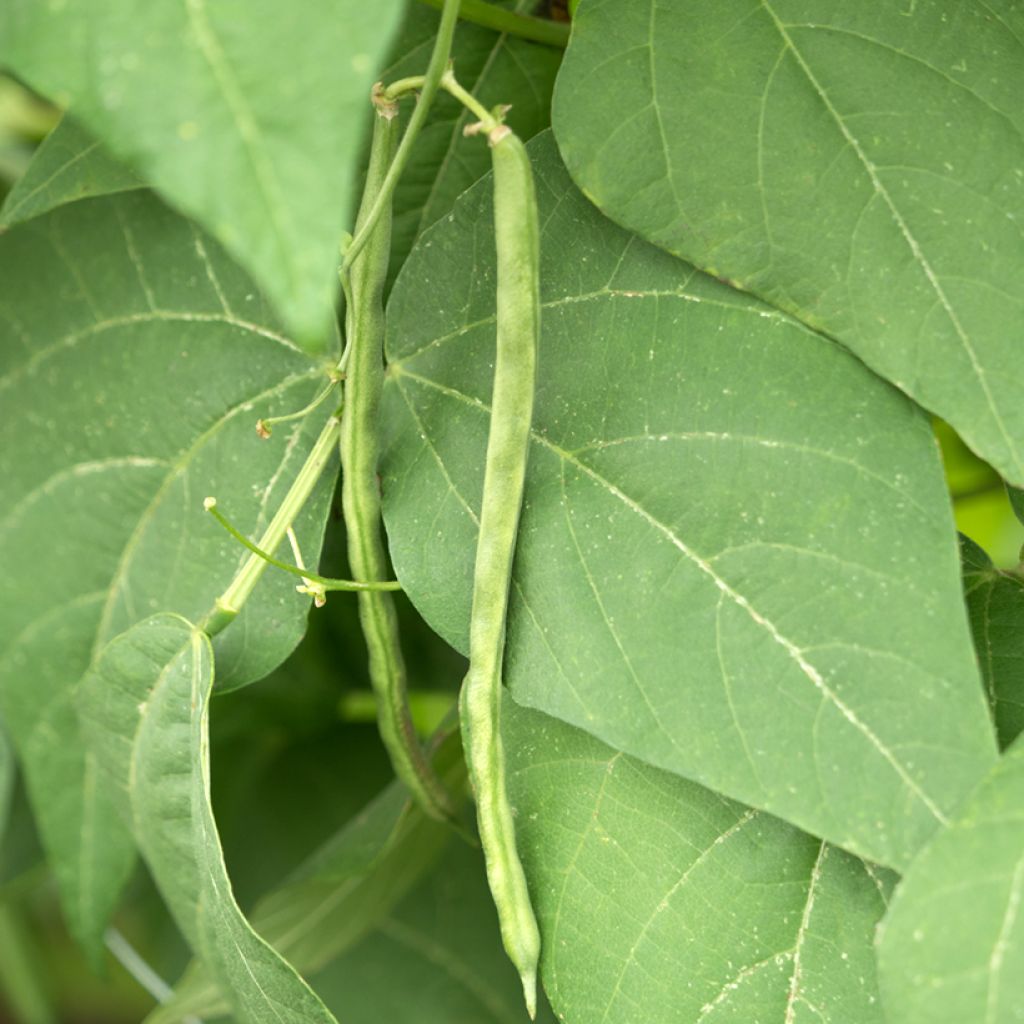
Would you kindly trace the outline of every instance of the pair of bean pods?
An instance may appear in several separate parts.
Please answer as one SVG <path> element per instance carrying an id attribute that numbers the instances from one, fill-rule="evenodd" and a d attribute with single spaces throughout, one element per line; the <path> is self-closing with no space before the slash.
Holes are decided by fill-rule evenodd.
<path id="1" fill-rule="evenodd" d="M 539 320 L 539 229 L 532 172 L 523 142 L 494 116 L 481 125 L 492 154 L 497 271 L 497 343 L 491 416 L 475 565 L 470 632 L 470 667 L 460 694 L 460 714 L 464 748 L 477 807 L 478 828 L 505 949 L 520 974 L 530 1016 L 535 1015 L 540 936 L 516 846 L 500 730 L 503 657 L 510 582 L 523 494 L 533 408 Z M 393 103 L 379 100 L 367 179 L 355 234 L 363 241 L 349 268 L 347 322 L 348 363 L 341 431 L 344 515 L 349 529 L 349 558 L 356 580 L 386 580 L 387 559 L 380 527 L 377 422 L 383 381 L 384 291 L 390 245 L 390 202 L 380 202 L 394 158 L 398 124 Z M 407 706 L 406 679 L 393 600 L 386 591 L 360 591 L 360 615 L 369 650 L 371 679 L 378 697 L 380 730 L 397 772 L 426 811 L 438 818 L 455 818 L 450 797 L 432 770 L 414 731 Z"/>

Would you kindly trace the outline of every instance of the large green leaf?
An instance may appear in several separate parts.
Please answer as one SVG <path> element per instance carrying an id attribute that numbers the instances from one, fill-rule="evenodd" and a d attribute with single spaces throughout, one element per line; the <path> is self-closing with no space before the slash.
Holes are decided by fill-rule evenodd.
<path id="1" fill-rule="evenodd" d="M 57 207 L 80 199 L 117 193 L 145 187 L 138 175 L 114 159 L 71 118 L 65 116 L 41 144 L 25 173 L 16 183 L 0 209 L 0 226 L 7 227 L 46 213 Z"/>
<path id="2" fill-rule="evenodd" d="M 383 1019 L 393 1024 L 527 1024 L 529 1019 L 523 1002 L 521 984 L 505 954 L 480 852 L 461 842 L 450 846 L 441 864 L 417 888 L 379 920 L 370 933 L 340 959 L 311 980 L 323 998 L 349 1024 L 375 1024 Z M 542 1024 L 556 1024 L 542 997 L 536 1018 Z"/>
<path id="3" fill-rule="evenodd" d="M 1019 283 L 1024 272 L 1024 9 L 1018 0 L 909 0 L 905 3 L 835 3 L 828 0 L 642 0 L 628 3 L 592 0 L 581 5 L 555 96 L 555 131 L 573 178 L 609 216 L 697 266 L 722 275 L 839 339 L 875 369 L 949 421 L 969 444 L 1015 483 L 1024 483 L 1024 365 L 1018 355 L 1024 312 Z"/>
<path id="4" fill-rule="evenodd" d="M 401 0 L 381 0 L 369 6 L 356 0 L 301 0 L 286 9 L 268 0 L 239 4 L 188 0 L 175 4 L 106 0 L 50 5 L 31 0 L 11 0 L 0 9 L 1 61 L 41 92 L 71 107 L 76 117 L 117 157 L 125 160 L 176 205 L 202 222 L 255 277 L 303 340 L 324 336 L 331 316 L 339 239 L 349 217 L 351 188 L 359 172 L 354 159 L 365 121 L 370 85 L 401 13 Z"/>
<path id="5" fill-rule="evenodd" d="M 479 140 L 464 138 L 463 128 L 474 119 L 461 104 L 444 94 L 439 96 L 414 150 L 414 156 L 395 193 L 392 238 L 392 274 L 397 273 L 421 231 L 448 212 L 458 196 L 490 169 L 488 149 L 479 145 Z M 525 140 L 549 125 L 551 92 L 562 55 L 561 51 L 460 21 L 454 38 L 452 52 L 453 67 L 460 83 L 488 109 L 500 104 L 512 104 L 507 123 Z M 438 14 L 419 3 L 412 3 L 382 78 L 386 82 L 421 72 L 427 51 L 438 24 Z M 506 6 L 527 13 L 537 6 L 530 0 L 515 0 Z M 410 108 L 405 102 L 401 108 L 404 116 Z"/>
<path id="6" fill-rule="evenodd" d="M 257 535 L 284 495 L 320 427 L 314 418 L 261 442 L 253 429 L 257 418 L 302 407 L 320 385 L 319 369 L 281 334 L 249 279 L 205 236 L 144 191 L 67 205 L 0 236 L 0 256 L 6 271 L 0 287 L 0 489 L 3 495 L 0 525 L 0 692 L 6 721 L 24 764 L 32 800 L 61 887 L 71 928 L 81 942 L 97 943 L 130 862 L 130 845 L 82 748 L 70 693 L 95 654 L 115 635 L 156 610 L 170 610 L 198 619 L 206 612 L 248 555 L 202 511 L 203 497 L 214 492 L 242 528 Z M 272 570 L 234 624 L 217 639 L 223 686 L 234 686 L 262 677 L 287 655 L 303 633 L 309 600 L 295 593 L 294 580 Z M 307 559 L 317 559 L 330 488 L 328 480 L 295 525 Z"/>
<path id="7" fill-rule="evenodd" d="M 895 1024 L 1018 1024 L 1024 1017 L 1024 916 L 1020 913 L 1024 884 L 1024 744 L 1020 740 L 1011 747 L 948 828 L 937 835 L 916 860 L 898 888 L 879 936 L 879 976 L 888 1019 Z"/>
<path id="8" fill-rule="evenodd" d="M 253 927 L 306 976 L 320 969 L 358 942 L 434 867 L 453 835 L 450 827 L 426 816 L 400 782 L 394 782 L 328 841 L 319 848 L 287 879 L 258 902 L 251 913 Z M 152 1011 L 145 1024 L 171 1024 L 190 1017 L 209 1017 L 226 1013 L 230 1007 L 216 978 L 204 963 L 195 962 L 187 969 L 170 1000 Z M 457 731 L 451 731 L 435 757 L 434 764 L 453 793 L 464 792 L 466 778 Z"/>
<path id="9" fill-rule="evenodd" d="M 972 631 L 987 695 L 995 722 L 1000 745 L 1006 748 L 1024 729 L 1024 577 L 1019 572 L 998 570 L 984 551 L 966 537 L 961 537 L 965 595 Z"/>
<path id="10" fill-rule="evenodd" d="M 223 986 L 232 1009 L 242 1022 L 278 1021 L 282 1024 L 333 1024 L 334 1018 L 286 960 L 252 930 L 233 899 L 210 803 L 208 713 L 214 666 L 212 645 L 203 632 L 179 616 L 162 613 L 142 621 L 109 643 L 81 684 L 79 704 L 94 753 L 163 896 L 189 944 Z"/>
<path id="11" fill-rule="evenodd" d="M 510 789 L 517 812 L 517 837 L 541 925 L 543 980 L 554 1009 L 566 1024 L 595 1024 L 599 1021 L 670 1021 L 685 1024 L 757 1021 L 761 1024 L 882 1024 L 874 966 L 874 931 L 886 905 L 894 876 L 768 816 L 727 800 L 702 787 L 646 765 L 565 724 L 505 701 L 502 730 L 510 753 Z"/>
<path id="12" fill-rule="evenodd" d="M 913 405 L 832 342 L 647 245 L 602 218 L 572 186 L 547 135 L 531 144 L 540 201 L 543 310 L 535 426 L 510 608 L 506 677 L 517 700 L 585 729 L 623 751 L 773 813 L 872 860 L 901 867 L 995 760 L 995 747 L 964 615 L 954 530 L 929 421 Z M 389 374 L 385 403 L 384 506 L 397 576 L 430 623 L 456 646 L 465 647 L 494 355 L 494 258 L 488 181 L 470 191 L 451 215 L 423 236 L 397 282 L 389 307 Z"/>

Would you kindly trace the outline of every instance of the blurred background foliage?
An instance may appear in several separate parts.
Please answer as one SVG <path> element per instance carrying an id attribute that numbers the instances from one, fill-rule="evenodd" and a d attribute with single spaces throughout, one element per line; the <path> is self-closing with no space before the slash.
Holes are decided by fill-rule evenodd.
<path id="1" fill-rule="evenodd" d="M 285 877 L 314 849 L 362 809 L 391 780 L 387 759 L 378 739 L 355 602 L 338 595 L 311 618 L 308 635 L 290 659 L 264 681 L 214 701 L 211 726 L 214 802 L 233 885 L 243 909 Z M 53 881 L 45 868 L 23 791 L 15 779 L 10 801 L 9 822 L 0 847 L 0 1024 L 126 1024 L 143 1020 L 154 1000 L 111 955 L 105 977 L 93 975 L 61 924 Z M 492 936 L 477 934 L 481 919 L 492 934 L 482 873 L 471 866 L 432 874 L 350 951 L 314 979 L 324 999 L 350 1024 L 380 1019 L 382 1009 L 390 1009 L 393 1022 L 410 1009 L 418 1022 L 471 1020 L 487 1020 L 486 995 L 434 968 L 410 946 L 409 935 L 435 931 L 466 947 L 461 953 L 470 959 L 494 945 L 493 970 L 508 970 Z M 998 567 L 1013 567 L 1020 561 L 1024 529 L 1012 512 L 1000 476 L 972 453 L 946 423 L 935 423 L 958 528 L 988 552 Z M 426 736 L 451 708 L 465 667 L 462 658 L 436 637 L 406 603 L 401 610 L 417 726 Z M 175 980 L 188 961 L 187 950 L 143 868 L 138 869 L 115 927 L 161 979 Z M 57 121 L 59 113 L 11 79 L 0 75 L 0 203 L 24 170 L 36 146 Z M 344 575 L 343 538 L 338 514 L 325 551 L 325 573 Z M 443 858 L 450 867 L 476 855 L 455 840 Z M 454 877 L 481 891 L 444 893 Z M 474 962 L 474 977 L 487 978 L 488 965 Z M 423 999 L 423 985 L 432 986 L 430 999 Z M 407 960 L 396 973 L 395 958 Z"/>

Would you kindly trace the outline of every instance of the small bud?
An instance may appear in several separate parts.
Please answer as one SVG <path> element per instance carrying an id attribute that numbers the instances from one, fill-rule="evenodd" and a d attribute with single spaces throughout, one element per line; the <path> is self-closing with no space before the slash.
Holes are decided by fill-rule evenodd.
<path id="1" fill-rule="evenodd" d="M 217 501 L 215 497 L 209 496 L 204 499 L 203 506 L 205 511 L 209 511 L 216 507 Z"/>
<path id="2" fill-rule="evenodd" d="M 271 430 L 267 425 L 263 419 L 257 419 L 255 430 L 261 439 L 269 439 L 271 436 Z"/>

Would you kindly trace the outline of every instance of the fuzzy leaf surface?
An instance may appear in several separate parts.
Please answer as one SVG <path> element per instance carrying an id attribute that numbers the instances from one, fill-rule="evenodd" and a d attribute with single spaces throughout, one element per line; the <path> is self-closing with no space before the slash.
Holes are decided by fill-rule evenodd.
<path id="1" fill-rule="evenodd" d="M 904 1024 L 959 1024 L 970 1020 L 990 1024 L 1018 1024 L 1024 1005 L 1024 915 L 1020 914 L 1024 879 L 1024 742 L 1015 742 L 957 816 L 955 821 L 926 847 L 901 882 L 881 929 L 879 940 L 879 975 L 887 1019 Z"/>
<path id="2" fill-rule="evenodd" d="M 963 607 L 955 538 L 934 440 L 920 411 L 838 346 L 784 315 L 709 278 L 609 223 L 574 189 L 547 135 L 531 143 L 540 201 L 542 329 L 535 422 L 511 598 L 505 676 L 516 700 L 577 726 L 634 756 L 772 813 L 875 862 L 902 867 L 996 759 L 995 746 Z M 455 646 L 465 649 L 494 356 L 495 281 L 489 180 L 470 190 L 450 216 L 423 235 L 397 282 L 389 307 L 389 373 L 385 399 L 384 508 L 397 575 L 427 620 Z"/>
<path id="3" fill-rule="evenodd" d="M 770 817 L 621 753 L 577 729 L 505 700 L 502 731 L 509 751 L 510 791 L 517 811 L 516 834 L 541 925 L 544 985 L 555 1011 L 566 1024 L 634 1020 L 703 1024 L 756 1021 L 766 1024 L 883 1024 L 875 974 L 873 937 L 896 876 Z"/>
<path id="4" fill-rule="evenodd" d="M 287 961 L 252 930 L 233 898 L 210 802 L 209 779 L 208 708 L 213 682 L 213 649 L 206 634 L 178 615 L 160 614 L 144 620 L 110 642 L 84 680 L 78 700 L 93 751 L 162 894 L 190 946 L 222 984 L 238 1021 L 254 1024 L 273 1020 L 285 1024 L 334 1024 L 335 1019 Z"/>
<path id="5" fill-rule="evenodd" d="M 77 119 L 118 158 L 127 161 L 171 202 L 203 224 L 261 284 L 294 332 L 304 341 L 323 340 L 330 324 L 341 232 L 349 225 L 351 189 L 358 175 L 355 159 L 369 109 L 369 90 L 402 11 L 401 0 L 381 0 L 369 6 L 354 0 L 299 0 L 286 10 L 269 0 L 221 3 L 193 0 L 168 5 L 126 0 L 96 0 L 53 6 L 30 0 L 13 0 L 0 11 L 1 60 L 41 93 L 71 108 Z"/>
<path id="6" fill-rule="evenodd" d="M 824 0 L 637 0 L 593 0 L 581 5 L 556 91 L 553 120 L 564 158 L 579 186 L 613 219 L 704 270 L 723 276 L 843 342 L 874 369 L 953 425 L 966 442 L 1011 481 L 1024 485 L 1024 365 L 1018 355 L 1024 320 L 1020 283 L 1024 268 L 1024 9 L 1017 0 L 911 0 L 907 3 L 837 4 Z"/>
<path id="7" fill-rule="evenodd" d="M 253 430 L 257 417 L 301 409 L 321 385 L 318 367 L 283 335 L 249 278 L 208 238 L 145 191 L 68 204 L 0 235 L 0 257 L 6 270 L 0 289 L 0 491 L 0 565 L 0 697 L 6 722 L 24 765 L 29 790 L 75 937 L 96 947 L 131 860 L 130 847 L 82 745 L 71 696 L 79 679 L 106 641 L 155 611 L 169 610 L 200 620 L 248 555 L 202 509 L 203 498 L 213 492 L 241 529 L 257 536 L 279 504 L 320 428 L 316 418 L 280 429 L 264 443 Z M 217 638 L 222 687 L 234 687 L 263 676 L 288 655 L 304 632 L 309 600 L 295 593 L 294 580 L 271 569 L 237 621 Z M 331 486 L 327 479 L 296 524 L 303 553 L 316 563 Z"/>

